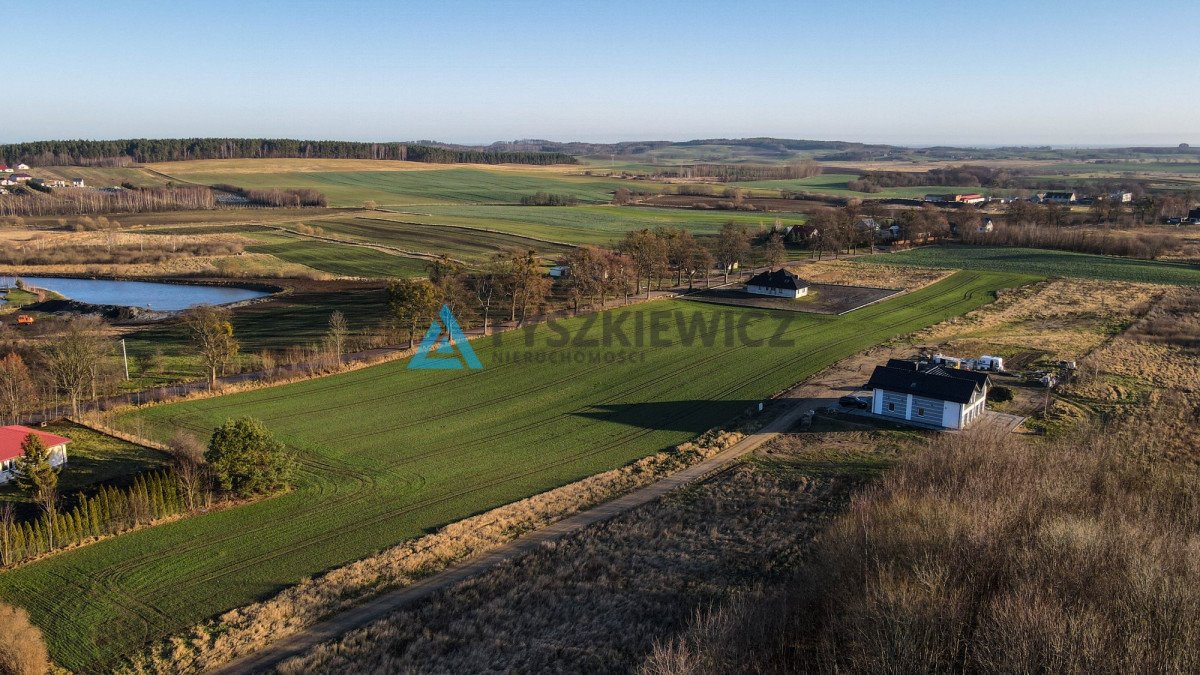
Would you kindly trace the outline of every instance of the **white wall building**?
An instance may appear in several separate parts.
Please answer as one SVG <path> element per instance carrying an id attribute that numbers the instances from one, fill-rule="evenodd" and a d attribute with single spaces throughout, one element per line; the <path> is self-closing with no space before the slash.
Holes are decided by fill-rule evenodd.
<path id="1" fill-rule="evenodd" d="M 973 424 L 986 410 L 986 397 L 991 384 L 989 376 L 984 373 L 937 367 L 921 371 L 914 362 L 911 368 L 884 366 L 877 366 L 867 386 L 872 390 L 872 413 L 886 418 L 951 429 L 961 429 Z"/>

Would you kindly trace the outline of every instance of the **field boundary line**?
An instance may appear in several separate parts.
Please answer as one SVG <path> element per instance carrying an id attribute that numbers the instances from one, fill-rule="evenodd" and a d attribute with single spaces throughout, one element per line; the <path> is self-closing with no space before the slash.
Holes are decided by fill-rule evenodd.
<path id="1" fill-rule="evenodd" d="M 803 412 L 802 399 L 796 399 L 792 406 L 759 430 L 751 433 L 725 450 L 653 483 L 524 535 L 474 558 L 456 564 L 439 573 L 402 588 L 387 592 L 351 609 L 332 616 L 257 651 L 207 672 L 223 675 L 263 672 L 322 643 L 373 623 L 456 584 L 487 572 L 498 565 L 536 551 L 541 547 L 640 507 L 676 490 L 704 480 L 728 468 L 747 454 L 780 435 L 796 423 Z"/>

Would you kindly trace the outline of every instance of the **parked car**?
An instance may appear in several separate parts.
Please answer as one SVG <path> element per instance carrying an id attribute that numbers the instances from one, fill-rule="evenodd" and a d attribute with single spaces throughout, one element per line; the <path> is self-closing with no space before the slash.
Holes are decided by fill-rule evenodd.
<path id="1" fill-rule="evenodd" d="M 871 405 L 870 399 L 860 396 L 843 396 L 838 400 L 840 406 L 850 408 L 869 409 Z"/>

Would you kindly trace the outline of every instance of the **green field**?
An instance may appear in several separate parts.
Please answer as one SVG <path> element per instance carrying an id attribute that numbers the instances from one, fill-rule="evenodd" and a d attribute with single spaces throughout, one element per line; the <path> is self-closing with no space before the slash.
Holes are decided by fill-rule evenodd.
<path id="1" fill-rule="evenodd" d="M 571 195 L 585 202 L 608 202 L 617 187 L 628 186 L 628 181 L 542 171 L 496 170 L 473 168 L 428 169 L 430 170 L 261 173 L 189 173 L 182 177 L 190 182 L 205 184 L 230 184 L 249 189 L 272 188 L 314 188 L 325 194 L 331 207 L 357 207 L 372 199 L 382 206 L 460 203 L 499 203 L 518 204 L 521 199 L 538 191 Z"/>
<path id="2" fill-rule="evenodd" d="M 227 418 L 247 413 L 258 416 L 300 456 L 298 487 L 288 495 L 133 533 L 0 574 L 0 596 L 27 607 L 45 631 L 56 662 L 74 670 L 103 670 L 138 647 L 237 606 L 272 595 L 288 585 L 460 518 L 617 466 L 685 440 L 841 358 L 888 339 L 969 311 L 991 300 L 995 290 L 1025 282 L 1032 277 L 964 271 L 927 288 L 840 317 L 758 312 L 676 300 L 614 311 L 608 318 L 623 323 L 631 351 L 645 359 L 618 363 L 503 362 L 504 353 L 529 350 L 522 331 L 475 344 L 485 370 L 406 370 L 404 361 L 255 392 L 152 408 L 125 416 L 124 425 L 162 439 L 181 427 L 201 436 Z M 651 340 L 652 316 L 637 324 L 631 313 L 665 313 L 667 329 L 656 346 L 640 348 L 636 339 Z M 543 326 L 530 334 L 534 351 L 572 355 L 571 348 L 549 346 L 560 334 Z M 782 328 L 790 347 L 726 339 L 728 321 L 744 326 L 747 339 L 768 340 Z M 586 316 L 563 323 L 578 335 Z M 584 337 L 598 337 L 598 321 Z"/>
<path id="3" fill-rule="evenodd" d="M 1190 285 L 1200 285 L 1200 266 L 1193 264 L 1142 260 L 1040 249 L 997 247 L 943 245 L 922 247 L 899 253 L 859 258 L 862 262 L 998 272 L 1024 273 L 1050 277 L 1059 276 L 1135 282 Z"/>
<path id="4" fill-rule="evenodd" d="M 513 234 L 573 244 L 609 244 L 619 241 L 627 231 L 663 226 L 685 228 L 697 235 L 716 234 L 726 222 L 740 222 L 752 227 L 771 227 L 777 216 L 786 225 L 804 223 L 805 217 L 794 214 L 752 214 L 735 212 L 643 207 L 622 207 L 603 205 L 587 205 L 572 207 L 464 206 L 432 206 L 404 211 L 400 216 L 407 220 L 420 223 L 457 225 L 495 230 Z"/>
<path id="5" fill-rule="evenodd" d="M 343 276 L 375 278 L 408 277 L 425 275 L 427 261 L 363 247 L 282 235 L 267 235 L 271 242 L 246 247 L 248 252 L 269 254 L 286 261 Z"/>
<path id="6" fill-rule="evenodd" d="M 543 257 L 554 259 L 565 255 L 571 248 L 521 236 L 472 228 L 447 226 L 441 223 L 435 225 L 407 222 L 405 214 L 388 217 L 366 217 L 313 223 L 331 236 L 396 247 L 404 250 L 443 254 L 469 262 L 482 262 L 503 249 L 533 250 Z M 512 207 L 530 210 L 542 207 Z"/>
<path id="7" fill-rule="evenodd" d="M 814 177 L 799 179 L 751 181 L 731 183 L 727 185 L 758 190 L 784 190 L 842 197 L 857 197 L 865 199 L 921 199 L 927 194 L 974 193 L 1001 195 L 1011 191 L 986 188 L 958 186 L 924 186 L 885 188 L 879 192 L 871 193 L 849 190 L 848 182 L 860 177 L 855 174 L 822 174 Z"/>

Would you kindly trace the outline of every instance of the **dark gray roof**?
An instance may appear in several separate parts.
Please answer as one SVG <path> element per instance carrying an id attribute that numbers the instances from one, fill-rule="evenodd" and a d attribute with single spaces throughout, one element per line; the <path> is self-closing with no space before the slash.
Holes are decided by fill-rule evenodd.
<path id="1" fill-rule="evenodd" d="M 775 271 L 766 271 L 754 276 L 746 282 L 747 287 L 751 285 L 772 288 L 777 288 L 789 290 L 799 290 L 807 287 L 808 283 L 803 281 L 796 275 L 785 269 L 780 269 Z"/>
<path id="2" fill-rule="evenodd" d="M 886 362 L 886 367 L 914 371 L 918 370 L 918 362 L 892 358 Z"/>
<path id="3" fill-rule="evenodd" d="M 981 389 L 989 380 L 987 374 L 951 369 L 934 368 L 926 371 L 919 371 L 883 366 L 877 366 L 867 384 L 867 388 L 906 393 L 942 400 L 965 404 L 970 402 L 976 391 Z"/>

